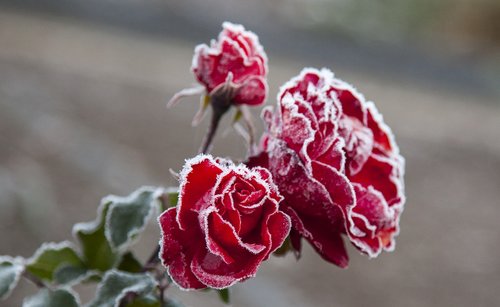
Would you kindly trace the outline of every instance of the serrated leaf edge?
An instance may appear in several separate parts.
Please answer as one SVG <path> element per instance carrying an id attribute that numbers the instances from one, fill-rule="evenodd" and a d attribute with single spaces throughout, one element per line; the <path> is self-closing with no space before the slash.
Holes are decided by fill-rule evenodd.
<path id="1" fill-rule="evenodd" d="M 64 283 L 64 286 L 71 287 L 72 287 L 81 283 L 87 279 L 92 276 L 100 276 L 103 274 L 102 273 L 96 270 L 87 270 L 86 272 L 77 278 L 74 279 L 69 282 Z M 56 274 L 58 270 L 56 269 L 54 272 L 54 274 Z M 62 284 L 57 283 L 57 284 L 62 285 Z"/>
<path id="2" fill-rule="evenodd" d="M 40 292 L 46 290 L 44 291 L 54 292 L 59 290 L 63 290 L 68 292 L 69 293 L 74 297 L 76 302 L 78 306 L 81 306 L 81 301 L 79 295 L 75 290 L 68 286 L 63 286 L 65 287 L 60 287 L 52 289 L 49 288 L 41 289 L 35 294 L 31 296 L 24 298 L 23 301 L 22 306 L 24 307 L 27 300 L 28 300 L 34 297 L 40 293 Z"/>
<path id="3" fill-rule="evenodd" d="M 21 257 L 0 256 L 0 263 L 9 262 L 21 267 L 18 271 L 16 271 L 15 277 L 13 282 L 8 286 L 7 291 L 3 296 L 0 296 L 0 300 L 7 299 L 5 298 L 9 297 L 12 292 L 17 285 L 25 269 L 25 261 L 26 260 Z"/>
<path id="4" fill-rule="evenodd" d="M 99 293 L 101 289 L 105 286 L 105 282 L 104 282 L 108 276 L 112 274 L 122 275 L 138 275 L 135 273 L 129 273 L 121 271 L 114 269 L 110 269 L 112 270 L 107 271 L 102 280 L 98 285 L 95 294 Z M 115 298 L 114 307 L 119 307 L 121 301 L 127 293 L 134 291 L 137 287 L 137 285 L 132 285 L 132 286 L 124 288 L 121 293 L 120 295 L 119 295 Z M 148 272 L 144 273 L 141 274 L 150 277 L 153 282 L 153 286 L 157 286 L 158 284 L 156 280 L 152 274 Z M 87 307 L 94 301 L 92 299 L 90 302 L 85 305 Z"/>
<path id="5" fill-rule="evenodd" d="M 110 203 L 105 220 L 104 231 L 106 239 L 114 252 L 119 252 L 131 245 L 141 236 L 139 236 L 146 227 L 149 221 L 155 213 L 158 214 L 161 204 L 159 198 L 164 192 L 165 189 L 160 187 L 143 186 L 133 192 L 126 197 L 122 197 L 114 195 L 110 195 L 101 200 L 105 203 Z M 152 204 L 148 212 L 145 216 L 141 227 L 132 229 L 127 235 L 127 241 L 121 244 L 121 246 L 115 246 L 110 231 L 111 227 L 109 227 L 110 221 L 111 213 L 118 205 L 115 204 L 118 202 L 130 202 L 142 193 L 148 191 L 152 191 Z"/>
<path id="6" fill-rule="evenodd" d="M 68 248 L 72 249 L 79 258 L 81 260 L 82 260 L 82 256 L 79 252 L 74 243 L 70 241 L 64 241 L 60 242 L 45 242 L 35 251 L 34 255 L 26 260 L 26 265 L 28 266 L 34 264 L 39 257 L 46 251 L 50 250 L 54 250 L 59 251 L 65 249 L 63 248 Z"/>

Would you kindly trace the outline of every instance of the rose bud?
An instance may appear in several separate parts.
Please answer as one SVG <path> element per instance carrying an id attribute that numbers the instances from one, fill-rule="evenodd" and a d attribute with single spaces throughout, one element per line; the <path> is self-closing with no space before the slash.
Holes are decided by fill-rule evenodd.
<path id="1" fill-rule="evenodd" d="M 252 32 L 248 31 L 241 25 L 236 25 L 228 22 L 224 22 L 222 32 L 220 33 L 217 41 L 213 40 L 210 46 L 203 44 L 196 47 L 192 65 L 192 70 L 199 82 L 205 87 L 206 91 L 209 96 L 217 95 L 227 96 L 231 103 L 237 105 L 250 105 L 254 106 L 264 103 L 267 93 L 267 83 L 266 79 L 267 71 L 267 57 L 262 46 L 260 44 L 257 36 Z"/>
<path id="2" fill-rule="evenodd" d="M 207 155 L 200 155 L 187 161 L 180 175 L 180 193 L 177 207 L 170 208 L 159 217 L 159 222 L 162 232 L 160 258 L 173 280 L 183 289 L 199 289 L 208 287 L 220 289 L 229 287 L 235 283 L 255 276 L 259 266 L 273 252 L 282 245 L 290 230 L 290 218 L 280 210 L 279 205 L 282 198 L 272 180 L 271 175 L 267 170 L 259 167 L 250 169 L 244 165 L 237 166 L 226 160 L 213 158 Z"/>
<path id="3" fill-rule="evenodd" d="M 284 198 L 282 208 L 292 219 L 291 243 L 300 254 L 300 237 L 306 238 L 324 259 L 341 267 L 347 267 L 348 257 L 341 235 L 346 234 L 358 249 L 372 257 L 378 255 L 382 249 L 391 250 L 398 230 L 398 220 L 403 201 L 402 160 L 388 128 L 381 120 L 373 105 L 369 103 L 351 87 L 339 80 L 328 70 L 306 69 L 283 86 L 278 96 L 278 109 L 273 113 L 270 108 L 263 111 L 263 118 L 269 128 L 263 138 L 261 154 L 250 158 L 249 165 L 259 165 L 269 169 Z M 359 115 L 359 122 L 351 118 L 351 114 Z"/>
<path id="4" fill-rule="evenodd" d="M 256 35 L 252 32 L 248 31 L 241 25 L 224 22 L 222 31 L 219 35 L 217 40 L 212 40 L 210 45 L 203 44 L 196 46 L 192 64 L 192 70 L 197 80 L 202 86 L 185 89 L 175 94 L 167 106 L 172 106 L 185 96 L 203 94 L 200 108 L 193 120 L 193 125 L 197 125 L 202 119 L 208 106 L 212 105 L 213 113 L 210 130 L 207 136 L 206 144 L 210 143 L 221 117 L 233 106 L 237 107 L 247 127 L 249 136 L 249 141 L 253 146 L 253 125 L 250 118 L 250 113 L 244 106 L 255 106 L 263 104 L 266 99 L 268 88 L 266 77 L 267 73 L 267 56 Z M 206 152 L 208 148 L 203 148 L 202 152 Z M 237 115 L 235 119 L 241 117 Z"/>

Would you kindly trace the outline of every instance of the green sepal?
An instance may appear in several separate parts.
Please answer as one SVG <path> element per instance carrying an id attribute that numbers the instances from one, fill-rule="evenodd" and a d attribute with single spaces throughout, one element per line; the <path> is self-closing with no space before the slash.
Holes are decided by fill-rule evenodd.
<path id="1" fill-rule="evenodd" d="M 227 288 L 223 289 L 217 290 L 219 298 L 222 299 L 220 300 L 226 304 L 230 304 L 230 292 L 229 288 Z"/>

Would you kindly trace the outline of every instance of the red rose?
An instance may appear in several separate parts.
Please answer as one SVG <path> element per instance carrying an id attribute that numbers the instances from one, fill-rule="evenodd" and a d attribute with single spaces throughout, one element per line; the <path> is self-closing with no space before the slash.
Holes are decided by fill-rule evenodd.
<path id="1" fill-rule="evenodd" d="M 236 166 L 228 161 L 220 159 L 215 160 L 209 155 L 201 155 L 187 161 L 181 174 L 180 194 L 178 206 L 167 210 L 159 218 L 162 234 L 160 258 L 169 271 L 170 276 L 183 289 L 197 289 L 209 287 L 218 289 L 225 288 L 255 275 L 261 262 L 267 259 L 271 253 L 281 246 L 290 230 L 290 218 L 280 210 L 278 205 L 282 198 L 272 180 L 271 175 L 267 170 L 259 167 L 250 169 L 243 165 Z"/>
<path id="2" fill-rule="evenodd" d="M 403 210 L 405 200 L 404 191 L 404 160 L 395 141 L 390 128 L 385 124 L 381 115 L 372 102 L 366 102 L 363 96 L 348 84 L 338 79 L 332 79 L 331 89 L 336 93 L 343 110 L 339 123 L 340 127 L 339 132 L 346 141 L 345 151 L 346 155 L 346 174 L 352 184 L 355 191 L 357 202 L 352 211 L 348 213 L 349 236 L 351 240 L 359 249 L 373 257 L 377 256 L 383 249 L 389 251 L 393 250 L 395 246 L 395 237 L 399 232 L 399 217 Z"/>
<path id="3" fill-rule="evenodd" d="M 341 235 L 346 233 L 351 241 L 362 251 L 374 257 L 384 248 L 390 250 L 393 246 L 403 202 L 402 179 L 403 169 L 400 156 L 388 129 L 382 122 L 373 105 L 365 102 L 363 97 L 352 88 L 334 77 L 329 70 L 304 69 L 302 73 L 283 86 L 278 97 L 278 110 L 273 114 L 269 108 L 264 110 L 263 117 L 268 126 L 268 132 L 263 138 L 263 153 L 250 159 L 249 164 L 263 166 L 269 169 L 284 198 L 282 209 L 290 215 L 293 225 L 291 236 L 293 247 L 300 252 L 300 237 L 306 238 L 323 258 L 341 267 L 347 266 L 348 258 Z"/>
<path id="4" fill-rule="evenodd" d="M 192 65 L 192 69 L 198 81 L 204 85 L 209 96 L 216 94 L 228 95 L 234 105 L 260 105 L 265 101 L 267 93 L 267 83 L 266 79 L 267 71 L 267 57 L 256 35 L 252 32 L 246 31 L 244 27 L 240 25 L 236 25 L 228 22 L 224 22 L 222 31 L 219 35 L 218 40 L 212 40 L 211 45 L 201 44 L 196 47 Z"/>

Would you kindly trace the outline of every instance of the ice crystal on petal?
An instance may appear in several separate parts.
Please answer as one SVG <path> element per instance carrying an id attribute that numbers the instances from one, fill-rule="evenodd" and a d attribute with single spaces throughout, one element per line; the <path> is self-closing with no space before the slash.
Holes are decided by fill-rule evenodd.
<path id="1" fill-rule="evenodd" d="M 200 155 L 187 161 L 180 175 L 180 194 L 178 206 L 168 210 L 160 216 L 159 221 L 162 231 L 161 249 L 160 256 L 164 265 L 168 267 L 170 276 L 182 289 L 196 289 L 208 287 L 219 289 L 225 288 L 255 275 L 261 262 L 268 258 L 270 254 L 282 245 L 290 230 L 290 218 L 279 210 L 278 205 L 282 198 L 268 170 L 258 167 L 251 169 L 244 165 L 235 165 L 231 161 L 219 158 L 215 159 L 208 155 Z"/>

